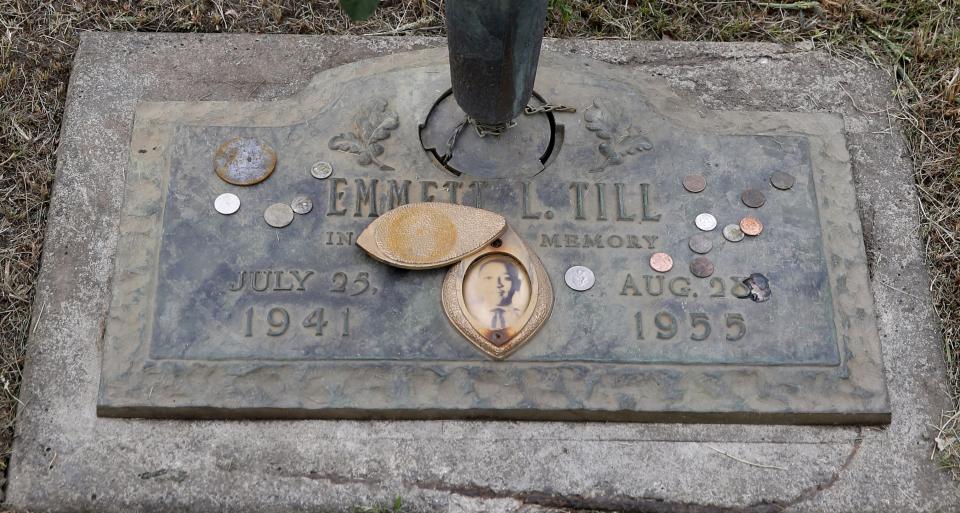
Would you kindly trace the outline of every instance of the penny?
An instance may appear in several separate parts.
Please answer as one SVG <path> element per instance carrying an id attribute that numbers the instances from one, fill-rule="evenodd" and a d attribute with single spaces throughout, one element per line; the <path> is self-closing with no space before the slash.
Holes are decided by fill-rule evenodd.
<path id="1" fill-rule="evenodd" d="M 701 256 L 693 259 L 693 260 L 690 264 L 690 270 L 693 275 L 700 278 L 705 278 L 711 276 L 714 272 L 715 268 L 713 263 L 706 257 Z"/>
<path id="2" fill-rule="evenodd" d="M 317 161 L 311 169 L 311 174 L 314 178 L 321 179 L 325 179 L 331 176 L 333 171 L 332 165 L 328 162 L 324 161 Z"/>
<path id="3" fill-rule="evenodd" d="M 716 228 L 717 224 L 717 220 L 712 214 L 706 213 L 702 213 L 697 215 L 695 219 L 695 224 L 700 230 L 707 231 L 711 231 Z"/>
<path id="4" fill-rule="evenodd" d="M 740 220 L 739 227 L 744 234 L 751 236 L 758 236 L 763 230 L 763 225 L 759 219 L 751 216 L 747 216 Z"/>
<path id="5" fill-rule="evenodd" d="M 292 211 L 296 213 L 301 215 L 309 213 L 312 210 L 313 206 L 312 200 L 309 197 L 300 195 L 296 197 L 291 203 L 291 207 Z"/>
<path id="6" fill-rule="evenodd" d="M 576 291 L 584 291 L 592 288 L 595 282 L 595 276 L 592 270 L 584 266 L 576 265 L 569 268 L 565 274 L 565 281 L 568 287 Z"/>
<path id="7" fill-rule="evenodd" d="M 760 208 L 765 202 L 765 197 L 762 192 L 754 189 L 749 189 L 742 192 L 741 197 L 741 201 L 747 206 L 753 208 Z"/>
<path id="8" fill-rule="evenodd" d="M 221 214 L 228 215 L 232 214 L 238 211 L 240 207 L 240 201 L 239 197 L 231 193 L 225 193 L 220 195 L 215 199 L 214 204 L 215 210 Z"/>
<path id="9" fill-rule="evenodd" d="M 706 185 L 705 177 L 703 175 L 696 174 L 683 177 L 682 182 L 683 186 L 688 192 L 695 193 L 701 192 L 705 189 Z"/>
<path id="10" fill-rule="evenodd" d="M 275 203 L 267 208 L 264 213 L 264 220 L 271 226 L 277 228 L 282 228 L 288 225 L 293 221 L 294 215 L 293 211 L 289 205 L 282 203 Z"/>
<path id="11" fill-rule="evenodd" d="M 704 254 L 709 253 L 712 249 L 713 243 L 709 237 L 705 234 L 697 234 L 689 238 L 688 244 L 689 248 L 695 253 Z"/>
<path id="12" fill-rule="evenodd" d="M 744 239 L 745 235 L 741 228 L 736 224 L 728 224 L 723 228 L 722 232 L 725 239 L 731 242 L 738 242 Z"/>
<path id="13" fill-rule="evenodd" d="M 218 149 L 214 157 L 215 171 L 219 177 L 230 184 L 239 185 L 251 185 L 261 182 L 270 176 L 275 168 L 277 160 L 275 151 L 267 144 L 257 139 L 248 137 L 237 137 L 224 142 Z"/>
<path id="14" fill-rule="evenodd" d="M 651 255 L 649 263 L 651 268 L 656 271 L 661 273 L 665 273 L 671 270 L 673 266 L 673 260 L 671 256 L 665 253 L 659 252 Z"/>
<path id="15" fill-rule="evenodd" d="M 795 182 L 795 178 L 791 175 L 787 173 L 778 171 L 773 174 L 770 179 L 771 184 L 776 188 L 782 190 L 786 190 L 790 189 L 794 186 Z"/>

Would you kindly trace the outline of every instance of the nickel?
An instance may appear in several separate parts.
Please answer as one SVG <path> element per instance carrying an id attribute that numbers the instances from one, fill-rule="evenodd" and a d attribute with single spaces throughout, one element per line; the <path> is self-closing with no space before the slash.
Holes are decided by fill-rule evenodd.
<path id="1" fill-rule="evenodd" d="M 706 185 L 705 177 L 703 175 L 696 174 L 683 177 L 682 182 L 683 186 L 688 192 L 695 193 L 701 192 L 705 189 Z"/>
<path id="2" fill-rule="evenodd" d="M 729 224 L 724 227 L 722 232 L 725 239 L 731 242 L 738 242 L 743 240 L 745 236 L 744 232 L 741 229 L 737 224 Z"/>
<path id="3" fill-rule="evenodd" d="M 688 247 L 694 252 L 700 254 L 705 254 L 710 252 L 713 247 L 713 243 L 707 235 L 703 234 L 697 234 L 689 238 Z"/>
<path id="4" fill-rule="evenodd" d="M 747 216 L 740 220 L 739 227 L 744 234 L 751 236 L 758 236 L 763 230 L 763 225 L 759 219 L 751 216 Z"/>
<path id="5" fill-rule="evenodd" d="M 325 179 L 331 176 L 333 171 L 332 165 L 328 162 L 324 161 L 317 161 L 311 169 L 311 174 L 314 178 L 321 179 Z"/>
<path id="6" fill-rule="evenodd" d="M 290 206 L 293 212 L 297 214 L 303 215 L 308 213 L 312 210 L 313 206 L 312 200 L 306 196 L 297 196 L 292 202 Z"/>
<path id="7" fill-rule="evenodd" d="M 650 267 L 654 270 L 661 273 L 665 273 L 671 270 L 673 266 L 673 260 L 671 256 L 662 252 L 657 252 L 650 256 Z"/>
<path id="8" fill-rule="evenodd" d="M 795 182 L 795 178 L 791 175 L 785 172 L 774 172 L 770 179 L 771 184 L 776 188 L 782 190 L 786 190 L 790 189 L 794 186 Z"/>
<path id="9" fill-rule="evenodd" d="M 695 224 L 700 230 L 707 231 L 711 231 L 716 228 L 717 224 L 717 220 L 712 214 L 708 213 L 702 213 L 697 215 L 695 219 Z"/>
<path id="10" fill-rule="evenodd" d="M 700 278 L 705 278 L 711 276 L 714 272 L 715 268 L 713 263 L 706 257 L 701 256 L 693 259 L 690 264 L 690 270 L 693 275 Z"/>
<path id="11" fill-rule="evenodd" d="M 220 195 L 215 199 L 214 204 L 215 210 L 221 214 L 226 215 L 232 214 L 238 211 L 240 207 L 240 199 L 235 194 L 229 193 L 225 193 Z"/>
<path id="12" fill-rule="evenodd" d="M 765 196 L 759 190 L 749 189 L 742 192 L 741 197 L 741 201 L 747 206 L 753 208 L 760 208 L 765 202 Z"/>
<path id="13" fill-rule="evenodd" d="M 277 228 L 282 228 L 288 225 L 293 221 L 294 215 L 291 206 L 283 203 L 275 203 L 267 208 L 264 213 L 264 218 L 268 225 Z"/>
<path id="14" fill-rule="evenodd" d="M 592 270 L 584 266 L 576 265 L 569 268 L 565 274 L 565 281 L 568 287 L 576 291 L 584 291 L 592 288 L 595 282 L 595 276 Z"/>

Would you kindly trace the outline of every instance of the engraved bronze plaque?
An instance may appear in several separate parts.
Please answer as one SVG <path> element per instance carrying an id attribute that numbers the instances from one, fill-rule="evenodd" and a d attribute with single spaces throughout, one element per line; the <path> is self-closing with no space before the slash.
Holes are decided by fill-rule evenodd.
<path id="1" fill-rule="evenodd" d="M 295 97 L 275 102 L 149 102 L 138 106 L 132 142 L 111 309 L 106 329 L 98 413 L 107 416 L 210 418 L 478 418 L 801 423 L 880 423 L 890 418 L 860 223 L 841 118 L 831 114 L 695 111 L 663 82 L 593 61 L 544 54 L 535 90 L 547 102 L 577 107 L 577 113 L 547 113 L 551 134 L 542 172 L 513 179 L 480 179 L 451 172 L 422 147 L 431 107 L 450 85 L 445 49 L 357 63 L 323 72 Z M 446 268 L 404 271 L 372 259 L 357 244 L 357 237 L 375 218 L 401 205 L 421 201 L 459 203 L 500 213 L 542 263 L 554 293 L 552 314 L 532 337 L 503 361 L 494 361 L 472 344 L 448 321 L 440 301 Z M 218 146 L 236 137 L 257 138 L 277 152 L 275 171 L 258 185 L 239 187 L 222 182 L 210 165 Z M 280 230 L 262 220 L 264 208 L 305 194 L 314 208 Z M 691 274 L 689 239 L 700 232 L 711 238 L 712 275 L 700 279 Z M 749 215 L 763 223 L 762 233 L 731 243 L 721 230 Z M 565 271 L 579 264 L 595 273 L 595 286 L 581 292 L 562 286 Z M 212 200 L 225 191 L 238 195 L 244 207 L 229 217 L 213 212 Z M 655 252 L 669 253 L 675 265 L 666 273 L 652 271 L 649 261 Z M 681 182 L 688 175 L 704 175 L 706 189 L 691 194 Z M 701 212 L 714 215 L 718 227 L 703 233 L 693 222 Z M 742 204 L 741 193 L 759 190 L 766 201 L 757 209 Z M 320 181 L 310 174 L 317 161 L 329 162 L 336 172 Z M 770 185 L 774 173 L 788 173 L 796 182 L 785 191 Z"/>

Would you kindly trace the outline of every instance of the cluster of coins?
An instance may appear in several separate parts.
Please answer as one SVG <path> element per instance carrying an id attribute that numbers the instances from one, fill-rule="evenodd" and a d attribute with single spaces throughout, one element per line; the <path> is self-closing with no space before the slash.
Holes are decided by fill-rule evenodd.
<path id="1" fill-rule="evenodd" d="M 688 243 L 689 250 L 698 255 L 691 260 L 689 266 L 690 271 L 695 277 L 704 278 L 711 276 L 715 270 L 713 262 L 706 256 L 713 248 L 713 240 L 705 233 L 690 236 Z M 756 216 L 748 215 L 741 218 L 738 223 L 727 224 L 720 230 L 725 240 L 734 243 L 741 242 L 746 236 L 755 237 L 763 232 L 763 223 Z M 649 265 L 654 271 L 665 273 L 671 270 L 674 264 L 673 258 L 668 253 L 656 252 L 650 258 Z M 740 199 L 743 204 L 750 208 L 758 209 L 765 204 L 766 198 L 762 191 L 755 189 L 748 189 L 741 192 Z M 684 176 L 681 183 L 686 191 L 696 194 L 706 190 L 706 179 L 702 174 Z M 696 215 L 694 225 L 703 232 L 713 232 L 718 226 L 718 220 L 713 214 L 707 212 Z M 778 171 L 771 176 L 770 181 L 774 188 L 781 190 L 789 190 L 795 183 L 795 178 L 790 174 Z"/>
<path id="2" fill-rule="evenodd" d="M 223 143 L 218 149 L 214 158 L 215 171 L 220 178 L 233 185 L 247 186 L 257 184 L 267 179 L 273 172 L 277 161 L 275 151 L 266 143 L 250 137 L 237 137 Z M 268 225 L 275 228 L 282 228 L 291 224 L 295 216 L 308 214 L 313 208 L 313 203 L 310 197 L 303 195 L 298 195 L 289 203 L 275 203 L 266 208 L 262 216 Z M 230 215 L 239 211 L 241 204 L 239 196 L 233 193 L 222 193 L 214 201 L 214 207 L 217 212 L 224 215 Z M 312 177 L 319 179 L 329 178 L 334 172 L 330 163 L 320 160 L 309 170 Z"/>

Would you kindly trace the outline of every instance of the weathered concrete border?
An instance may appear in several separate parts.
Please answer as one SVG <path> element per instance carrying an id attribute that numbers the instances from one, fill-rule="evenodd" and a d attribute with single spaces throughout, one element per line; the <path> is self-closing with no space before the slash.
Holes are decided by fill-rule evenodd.
<path id="1" fill-rule="evenodd" d="M 42 272 L 36 301 L 38 316 L 31 340 L 7 500 L 11 506 L 63 511 L 233 511 L 348 510 L 351 506 L 401 496 L 418 511 L 513 511 L 525 506 L 597 508 L 636 511 L 715 511 L 721 508 L 755 511 L 956 511 L 960 489 L 929 460 L 928 428 L 948 404 L 939 338 L 928 296 L 926 267 L 916 233 L 915 193 L 904 144 L 890 116 L 889 82 L 868 65 L 828 58 L 819 53 L 770 45 L 550 41 L 549 49 L 585 54 L 663 77 L 694 104 L 713 110 L 783 110 L 839 112 L 844 118 L 867 246 L 893 415 L 889 429 L 812 427 L 587 423 L 424 421 L 414 422 L 304 421 L 238 422 L 125 420 L 97 418 L 95 412 L 101 341 L 107 309 L 132 114 L 138 101 L 271 99 L 290 96 L 303 87 L 316 71 L 360 58 L 441 44 L 443 40 L 199 35 L 86 34 L 78 53 L 71 82 Z"/>

